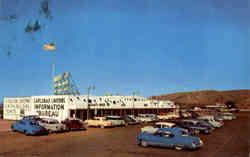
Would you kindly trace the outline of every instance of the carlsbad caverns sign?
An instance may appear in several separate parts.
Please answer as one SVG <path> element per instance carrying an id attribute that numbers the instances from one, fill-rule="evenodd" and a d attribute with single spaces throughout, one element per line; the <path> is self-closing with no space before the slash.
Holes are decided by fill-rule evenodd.
<path id="1" fill-rule="evenodd" d="M 60 111 L 63 112 L 65 108 L 65 98 L 34 98 L 34 107 L 35 111 L 40 115 L 38 116 L 49 117 L 59 117 Z"/>

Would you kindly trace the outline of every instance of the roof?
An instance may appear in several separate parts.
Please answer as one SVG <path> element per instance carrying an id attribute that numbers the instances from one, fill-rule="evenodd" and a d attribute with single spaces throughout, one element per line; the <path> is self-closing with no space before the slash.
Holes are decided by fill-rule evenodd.
<path id="1" fill-rule="evenodd" d="M 158 122 L 154 124 L 159 125 L 164 125 L 162 124 L 166 125 L 171 126 L 171 127 L 175 125 L 175 123 L 169 122 Z"/>

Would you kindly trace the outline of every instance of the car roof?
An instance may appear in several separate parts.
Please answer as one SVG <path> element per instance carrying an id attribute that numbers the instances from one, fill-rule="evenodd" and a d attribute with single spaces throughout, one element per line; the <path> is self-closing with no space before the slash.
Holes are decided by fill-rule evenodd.
<path id="1" fill-rule="evenodd" d="M 107 116 L 105 117 L 117 118 L 122 118 L 119 116 Z"/>
<path id="2" fill-rule="evenodd" d="M 28 119 L 22 119 L 19 121 L 32 122 L 36 122 L 36 120 Z"/>
<path id="3" fill-rule="evenodd" d="M 41 118 L 42 120 L 49 121 L 58 121 L 58 120 L 51 118 Z"/>
<path id="4" fill-rule="evenodd" d="M 176 127 L 174 128 L 159 128 L 158 131 L 167 132 L 176 133 L 180 133 L 178 132 L 184 131 L 184 129 Z"/>
<path id="5" fill-rule="evenodd" d="M 177 124 L 170 122 L 158 122 L 154 124 L 159 125 L 167 125 L 172 126 Z"/>

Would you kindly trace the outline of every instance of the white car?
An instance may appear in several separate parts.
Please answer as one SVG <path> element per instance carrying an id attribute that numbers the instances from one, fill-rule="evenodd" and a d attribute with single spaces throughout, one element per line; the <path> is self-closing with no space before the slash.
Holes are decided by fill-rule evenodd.
<path id="1" fill-rule="evenodd" d="M 172 128 L 176 127 L 176 124 L 175 123 L 167 122 L 157 122 L 156 124 L 155 122 L 155 127 L 151 126 L 146 126 L 142 128 L 141 127 L 141 132 L 144 133 L 152 133 L 156 132 L 159 128 Z"/>
<path id="2" fill-rule="evenodd" d="M 159 120 L 157 116 L 158 115 L 152 114 L 137 114 L 139 115 L 135 118 L 140 122 L 151 122 L 158 121 Z"/>
<path id="3" fill-rule="evenodd" d="M 127 125 L 123 119 L 119 116 L 106 116 L 106 120 L 112 122 L 113 125 L 116 126 L 126 126 Z"/>
<path id="4" fill-rule="evenodd" d="M 83 122 L 89 127 L 91 126 L 103 128 L 109 127 L 113 127 L 114 126 L 112 122 L 106 120 L 106 117 L 94 117 L 94 119 L 86 120 Z"/>
<path id="5" fill-rule="evenodd" d="M 59 123 L 59 121 L 58 120 L 49 118 L 42 118 L 38 121 L 39 125 L 41 125 L 42 126 L 49 131 L 49 133 L 57 132 L 61 132 L 68 131 L 68 129 L 65 124 Z"/>
<path id="6" fill-rule="evenodd" d="M 223 126 L 225 124 L 222 122 L 216 121 L 214 118 L 214 116 L 210 115 L 206 116 L 201 116 L 196 118 L 199 119 L 200 119 L 205 121 L 211 124 L 213 127 L 218 128 Z"/>

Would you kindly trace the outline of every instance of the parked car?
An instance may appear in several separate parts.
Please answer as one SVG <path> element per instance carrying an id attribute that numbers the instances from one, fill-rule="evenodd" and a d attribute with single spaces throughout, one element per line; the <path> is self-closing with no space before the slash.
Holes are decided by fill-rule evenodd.
<path id="1" fill-rule="evenodd" d="M 179 118 L 179 115 L 178 114 L 173 112 L 168 112 L 170 113 L 164 113 L 166 114 L 162 113 L 156 117 L 160 118 L 159 119 L 159 120 L 163 120 L 174 119 Z"/>
<path id="2" fill-rule="evenodd" d="M 156 124 L 155 122 L 155 127 L 153 126 L 146 126 L 142 128 L 141 127 L 141 132 L 144 133 L 152 133 L 156 132 L 159 128 L 172 128 L 176 127 L 176 124 L 175 123 L 167 122 L 157 122 Z"/>
<path id="3" fill-rule="evenodd" d="M 12 124 L 11 126 L 11 130 L 13 131 L 17 131 L 23 133 L 28 136 L 29 135 L 44 135 L 48 134 L 48 131 L 43 127 L 38 124 L 37 121 L 33 120 L 21 120 L 17 121 L 18 122 Z"/>
<path id="4" fill-rule="evenodd" d="M 140 122 L 152 122 L 160 120 L 159 119 L 158 120 L 157 115 L 153 114 L 137 114 L 139 115 L 135 118 Z"/>
<path id="5" fill-rule="evenodd" d="M 228 113 L 230 112 L 226 113 L 221 113 L 220 115 L 222 116 L 224 120 L 232 120 L 238 118 L 232 113 Z"/>
<path id="6" fill-rule="evenodd" d="M 217 121 L 213 118 L 215 117 L 211 115 L 206 115 L 208 116 L 203 116 L 197 117 L 197 119 L 201 119 L 211 124 L 214 128 L 218 128 L 223 126 L 225 124 L 222 122 Z"/>
<path id="7" fill-rule="evenodd" d="M 37 115 L 26 115 L 28 116 L 23 116 L 23 118 L 21 119 L 26 120 L 34 120 L 38 121 L 42 119 Z"/>
<path id="8" fill-rule="evenodd" d="M 106 116 L 106 120 L 112 122 L 113 125 L 116 126 L 126 126 L 127 125 L 123 119 L 119 116 Z"/>
<path id="9" fill-rule="evenodd" d="M 134 119 L 130 116 L 129 115 L 125 115 L 121 118 L 125 121 L 126 124 L 131 125 L 135 125 L 139 123 L 139 122 Z"/>
<path id="10" fill-rule="evenodd" d="M 184 120 L 176 122 L 179 127 L 186 129 L 192 134 L 196 134 L 201 133 L 206 134 L 210 134 L 212 131 L 211 127 L 205 126 L 198 122 L 199 121 L 191 120 Z"/>
<path id="11" fill-rule="evenodd" d="M 105 117 L 94 117 L 94 119 L 86 120 L 85 121 L 85 122 L 89 128 L 90 126 L 104 128 L 108 127 L 112 127 L 114 126 L 112 122 L 111 121 L 107 121 Z"/>
<path id="12" fill-rule="evenodd" d="M 59 123 L 59 121 L 55 119 L 49 118 L 42 118 L 39 122 L 38 120 L 39 125 L 43 126 L 45 128 L 50 132 L 48 133 L 53 133 L 68 131 L 68 129 L 65 124 Z"/>
<path id="13" fill-rule="evenodd" d="M 67 130 L 86 130 L 86 127 L 85 129 L 84 125 L 80 120 L 76 119 L 67 119 L 61 122 L 61 123 L 65 125 L 67 125 L 65 126 L 69 129 Z"/>
<path id="14" fill-rule="evenodd" d="M 203 142 L 201 141 L 199 137 L 193 136 L 189 136 L 186 132 L 179 128 L 161 128 L 163 129 L 159 129 L 154 133 L 141 133 L 137 135 L 137 144 L 143 146 L 143 147 L 152 146 L 157 146 L 170 148 L 174 148 L 178 150 L 185 149 L 197 149 L 203 146 Z"/>

